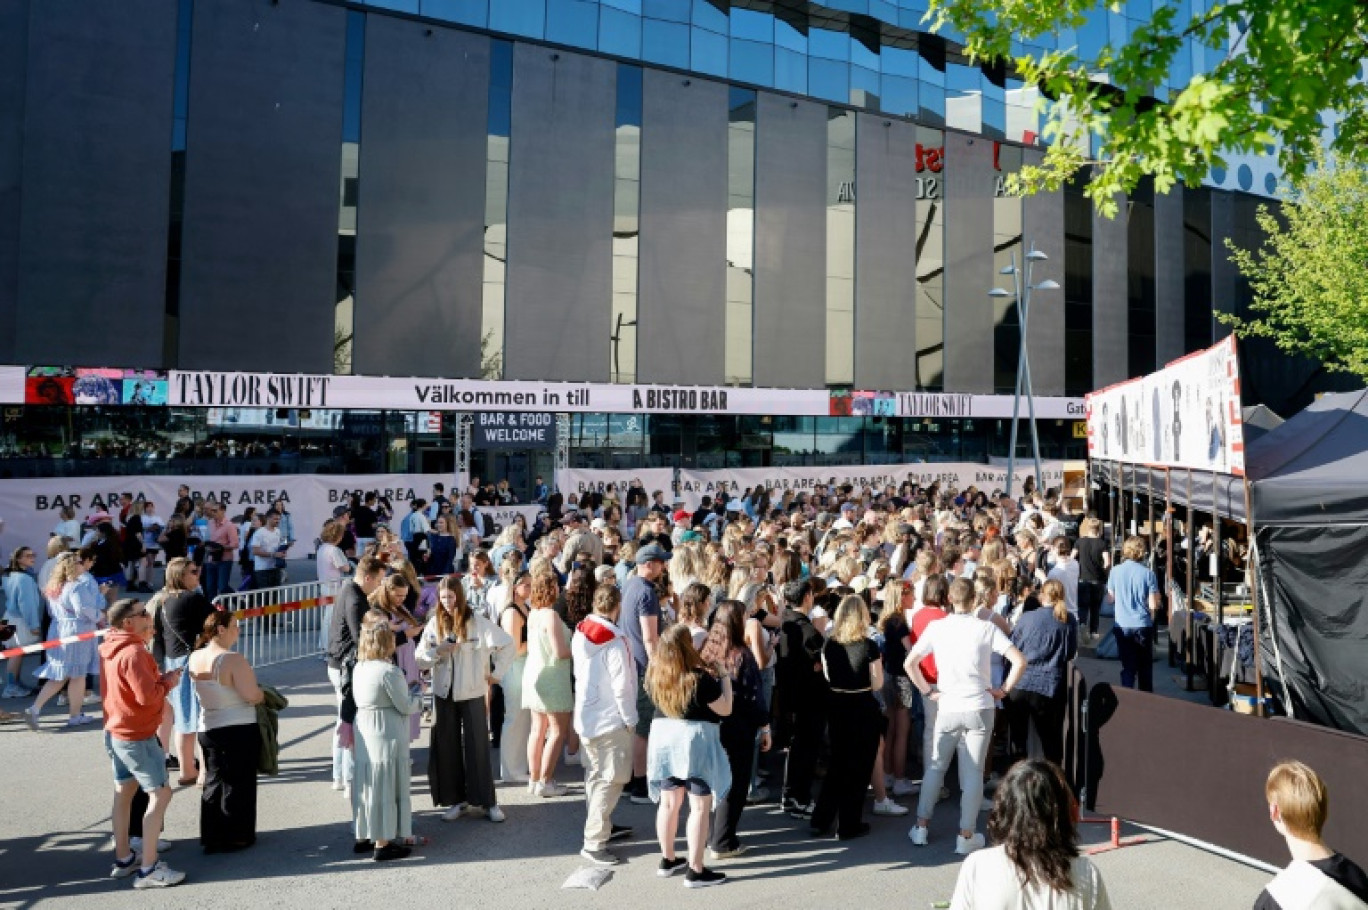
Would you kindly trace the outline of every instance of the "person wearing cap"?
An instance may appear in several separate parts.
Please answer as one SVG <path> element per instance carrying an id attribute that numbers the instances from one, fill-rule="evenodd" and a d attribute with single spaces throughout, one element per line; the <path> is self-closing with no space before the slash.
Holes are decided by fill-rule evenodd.
<path id="1" fill-rule="evenodd" d="M 578 553 L 589 553 L 596 564 L 600 564 L 604 561 L 603 556 L 603 542 L 600 534 L 607 530 L 608 526 L 606 520 L 596 517 L 587 529 L 579 521 L 573 526 L 577 530 L 569 531 L 563 551 L 567 556 L 567 560 L 573 560 Z"/>
<path id="2" fill-rule="evenodd" d="M 650 802 L 647 790 L 646 769 L 648 735 L 655 710 L 644 684 L 644 676 L 661 634 L 661 609 L 657 584 L 664 572 L 670 553 L 656 543 L 646 543 L 635 552 L 635 570 L 622 585 L 622 603 L 619 624 L 633 659 L 638 680 L 636 704 L 638 718 L 635 727 L 632 760 L 632 776 L 627 789 L 632 802 L 642 804 Z"/>
<path id="3" fill-rule="evenodd" d="M 834 530 L 846 530 L 851 529 L 855 526 L 853 521 L 856 509 L 855 504 L 850 502 L 844 502 L 840 508 L 840 517 L 835 520 L 830 527 Z"/>
<path id="4" fill-rule="evenodd" d="M 673 513 L 672 518 L 674 526 L 671 535 L 671 539 L 672 543 L 677 545 L 681 540 L 683 534 L 691 529 L 692 525 L 692 513 L 680 508 Z"/>

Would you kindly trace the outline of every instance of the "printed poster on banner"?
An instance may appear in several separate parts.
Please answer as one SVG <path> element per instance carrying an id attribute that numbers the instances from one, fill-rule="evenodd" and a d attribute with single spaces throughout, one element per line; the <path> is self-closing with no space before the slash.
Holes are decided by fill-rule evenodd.
<path id="1" fill-rule="evenodd" d="M 1243 475 L 1245 470 L 1240 385 L 1235 336 L 1230 336 L 1213 347 L 1184 357 L 1156 372 L 1088 395 L 1087 402 L 1088 446 L 1090 457 L 1119 462 Z"/>
<path id="2" fill-rule="evenodd" d="M 653 493 L 658 490 L 665 492 L 665 502 L 670 505 L 674 500 L 674 468 L 645 468 L 632 471 L 589 469 L 563 469 L 556 472 L 556 485 L 568 503 L 572 494 L 577 501 L 587 493 L 593 492 L 604 493 L 612 491 L 621 505 L 626 506 L 626 495 L 629 489 L 638 482 L 645 491 L 649 503 Z"/>

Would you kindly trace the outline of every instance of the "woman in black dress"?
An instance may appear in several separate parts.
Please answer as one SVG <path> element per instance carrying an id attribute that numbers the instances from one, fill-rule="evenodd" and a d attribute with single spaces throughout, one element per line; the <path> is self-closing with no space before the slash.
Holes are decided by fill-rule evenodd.
<path id="1" fill-rule="evenodd" d="M 868 834 L 871 826 L 861 818 L 867 787 L 871 778 L 885 721 L 873 693 L 884 685 L 879 649 L 869 638 L 870 617 L 865 601 L 859 595 L 846 595 L 836 608 L 831 626 L 831 634 L 822 651 L 822 665 L 831 691 L 827 701 L 829 740 L 838 746 L 832 750 L 831 762 L 812 816 L 811 829 L 814 836 L 825 836 L 836 821 L 838 837 L 844 841 Z"/>

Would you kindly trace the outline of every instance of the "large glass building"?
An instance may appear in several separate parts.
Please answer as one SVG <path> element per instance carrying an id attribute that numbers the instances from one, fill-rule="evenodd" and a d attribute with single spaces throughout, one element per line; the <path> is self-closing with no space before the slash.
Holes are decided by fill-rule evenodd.
<path id="1" fill-rule="evenodd" d="M 1034 247 L 1048 256 L 1035 273 L 1062 286 L 1035 296 L 1027 340 L 1036 395 L 1077 397 L 1210 344 L 1220 331 L 1212 311 L 1242 307 L 1247 294 L 1224 243 L 1255 244 L 1253 211 L 1278 182 L 1272 159 L 1241 160 L 1203 184 L 1160 195 L 1142 185 L 1114 221 L 1095 216 L 1079 185 L 1023 199 L 1006 193 L 1005 176 L 1040 157 L 1038 94 L 1002 67 L 971 65 L 951 34 L 925 33 L 920 0 L 372 0 L 6 0 L 0 21 L 0 363 L 822 389 L 841 388 L 1012 395 L 1020 334 L 1012 301 L 989 297 L 1002 267 Z M 450 463 L 450 422 L 409 412 L 281 413 L 234 421 L 212 411 L 28 407 L 6 409 L 0 473 L 440 470 Z M 574 417 L 571 462 L 587 466 L 718 465 L 974 459 L 1007 453 L 1008 420 L 959 418 L 603 414 Z M 1054 41 L 1090 52 L 1130 34 L 1161 0 L 1128 0 Z M 1081 454 L 1073 422 L 1056 416 L 1041 425 L 1047 458 Z M 1173 85 L 1214 63 L 1221 52 L 1191 44 L 1177 56 Z M 485 473 L 545 471 L 544 456 L 502 456 Z"/>

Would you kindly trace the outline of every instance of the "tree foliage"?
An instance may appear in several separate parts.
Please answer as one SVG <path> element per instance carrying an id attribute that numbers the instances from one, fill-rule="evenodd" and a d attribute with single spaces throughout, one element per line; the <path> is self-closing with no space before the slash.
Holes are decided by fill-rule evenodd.
<path id="1" fill-rule="evenodd" d="M 1357 165 L 1311 170 L 1293 183 L 1290 201 L 1278 217 L 1263 205 L 1256 216 L 1267 240 L 1261 248 L 1251 253 L 1226 240 L 1233 260 L 1250 283 L 1253 294 L 1251 310 L 1256 318 L 1245 320 L 1223 313 L 1217 316 L 1242 334 L 1271 338 L 1282 351 L 1317 358 L 1328 370 L 1350 372 L 1368 381 L 1368 171 Z"/>
<path id="2" fill-rule="evenodd" d="M 1322 147 L 1323 111 L 1339 117 L 1339 130 L 1331 145 L 1335 157 L 1345 163 L 1368 163 L 1368 86 L 1360 78 L 1362 61 L 1368 60 L 1368 4 L 1362 0 L 1250 0 L 1228 3 L 1217 0 L 1205 11 L 1185 18 L 1206 4 L 1165 2 L 1124 43 L 1107 45 L 1095 59 L 1084 59 L 1076 47 L 1030 55 L 1015 44 L 1084 25 L 1087 13 L 1101 13 L 1097 0 L 931 0 L 928 19 L 933 29 L 950 26 L 964 36 L 966 53 L 974 60 L 1010 61 L 1027 84 L 1037 85 L 1049 100 L 1042 135 L 1051 144 L 1041 166 L 1024 168 L 1019 181 L 1023 190 L 1056 189 L 1083 166 L 1094 166 L 1087 194 L 1105 215 L 1117 212 L 1117 194 L 1130 191 L 1145 174 L 1153 177 L 1156 191 L 1165 192 L 1178 180 L 1197 185 L 1213 166 L 1225 166 L 1224 153 L 1260 153 L 1280 141 L 1279 162 L 1286 176 L 1299 178 Z M 1214 69 L 1194 74 L 1188 84 L 1161 98 L 1153 87 L 1166 84 L 1171 64 L 1189 39 L 1226 54 Z M 1090 138 L 1095 138 L 1101 154 L 1092 158 Z M 1118 12 L 1124 4 L 1114 0 L 1110 7 Z"/>

